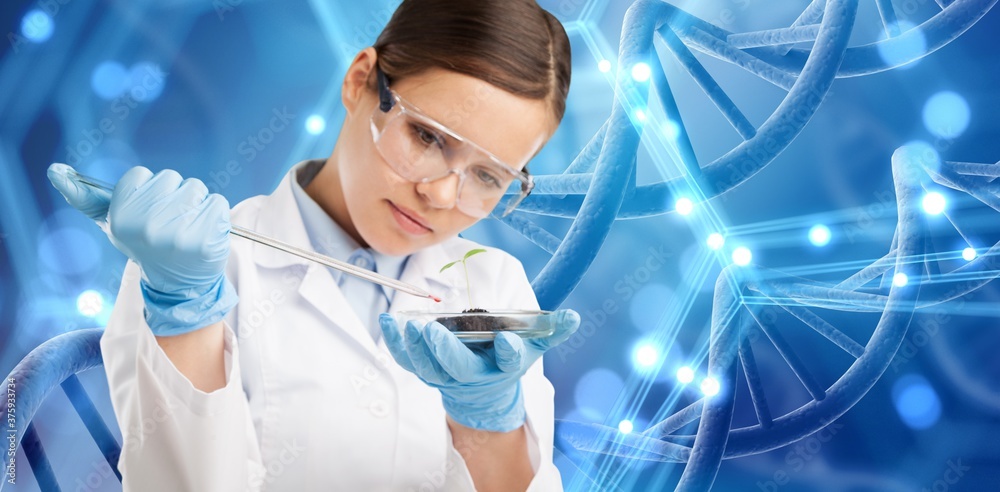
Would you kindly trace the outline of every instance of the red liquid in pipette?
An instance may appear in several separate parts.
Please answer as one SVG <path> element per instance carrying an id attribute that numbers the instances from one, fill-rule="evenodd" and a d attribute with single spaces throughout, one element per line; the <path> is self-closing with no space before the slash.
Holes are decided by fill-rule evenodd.
<path id="1" fill-rule="evenodd" d="M 441 301 L 441 299 L 433 295 L 429 297 L 436 302 L 440 303 Z"/>

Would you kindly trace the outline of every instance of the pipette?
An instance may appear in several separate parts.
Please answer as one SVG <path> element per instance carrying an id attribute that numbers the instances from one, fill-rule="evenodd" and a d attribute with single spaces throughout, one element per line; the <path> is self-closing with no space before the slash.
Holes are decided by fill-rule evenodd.
<path id="1" fill-rule="evenodd" d="M 440 298 L 429 293 L 418 287 L 330 257 L 298 247 L 235 225 L 231 225 L 230 233 L 234 235 L 329 267 L 357 277 L 419 297 L 429 298 L 437 302 L 441 302 Z M 73 169 L 68 169 L 80 183 L 112 193 L 115 186 L 95 178 L 81 174 Z"/>

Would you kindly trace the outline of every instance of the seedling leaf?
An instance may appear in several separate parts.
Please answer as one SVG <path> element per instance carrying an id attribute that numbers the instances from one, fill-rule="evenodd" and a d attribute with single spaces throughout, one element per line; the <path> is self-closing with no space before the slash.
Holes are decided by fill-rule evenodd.
<path id="1" fill-rule="evenodd" d="M 477 248 L 477 249 L 470 250 L 470 251 L 466 253 L 463 259 L 467 259 L 472 256 L 476 254 L 486 252 L 486 250 L 481 248 Z"/>
<path id="2" fill-rule="evenodd" d="M 481 248 L 476 248 L 467 252 L 461 260 L 453 261 L 443 266 L 439 271 L 440 273 L 458 263 L 462 264 L 465 271 L 466 282 L 470 308 L 472 305 L 471 286 L 471 282 L 469 278 L 468 269 L 466 263 L 467 259 L 476 254 L 485 252 L 488 250 Z"/>

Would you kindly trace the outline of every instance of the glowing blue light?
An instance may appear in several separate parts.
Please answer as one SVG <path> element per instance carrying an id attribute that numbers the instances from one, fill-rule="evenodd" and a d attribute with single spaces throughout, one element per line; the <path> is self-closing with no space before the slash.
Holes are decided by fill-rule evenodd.
<path id="1" fill-rule="evenodd" d="M 920 376 L 911 374 L 900 378 L 893 386 L 893 397 L 897 412 L 905 424 L 911 428 L 919 430 L 928 428 L 934 425 L 940 417 L 942 408 L 939 396 L 927 380 Z"/>
<path id="2" fill-rule="evenodd" d="M 732 253 L 732 259 L 734 263 L 740 266 L 745 266 L 749 264 L 752 260 L 752 253 L 747 247 L 743 246 L 738 246 Z"/>
<path id="3" fill-rule="evenodd" d="M 129 95 L 137 101 L 144 102 L 155 100 L 162 92 L 165 80 L 165 75 L 158 65 L 150 62 L 141 62 L 134 65 L 130 68 L 126 84 Z"/>
<path id="4" fill-rule="evenodd" d="M 830 241 L 832 236 L 830 229 L 826 226 L 821 224 L 817 224 L 810 229 L 808 234 L 809 240 L 813 245 L 820 247 L 827 245 Z"/>
<path id="5" fill-rule="evenodd" d="M 904 69 L 912 68 L 916 63 L 910 63 L 906 65 L 899 65 L 909 60 L 916 60 L 926 54 L 926 37 L 921 29 L 916 29 L 913 23 L 906 21 L 898 21 L 899 29 L 903 34 L 890 40 L 879 42 L 877 46 L 881 58 L 891 67 L 899 66 Z"/>
<path id="6" fill-rule="evenodd" d="M 909 281 L 908 276 L 904 273 L 896 273 L 893 277 L 893 285 L 898 287 L 902 287 L 907 285 Z"/>
<path id="7" fill-rule="evenodd" d="M 975 249 L 971 247 L 968 247 L 963 250 L 962 254 L 962 258 L 968 261 L 972 261 L 977 257 L 977 253 Z"/>
<path id="8" fill-rule="evenodd" d="M 679 343 L 670 343 L 669 348 L 661 349 L 659 354 L 658 367 L 652 369 L 656 371 L 655 380 L 659 382 L 674 383 L 677 381 L 677 371 L 684 365 L 684 361 L 687 360 L 687 356 L 683 353 Z"/>
<path id="9" fill-rule="evenodd" d="M 710 249 L 714 250 L 718 250 L 722 248 L 725 243 L 725 239 L 723 235 L 719 233 L 712 233 L 707 237 L 706 243 Z"/>
<path id="10" fill-rule="evenodd" d="M 40 43 L 47 41 L 51 36 L 54 30 L 54 24 L 52 18 L 43 11 L 35 9 L 28 12 L 23 18 L 21 24 L 21 32 L 24 37 L 33 42 Z"/>
<path id="11" fill-rule="evenodd" d="M 84 316 L 93 318 L 100 314 L 104 309 L 104 300 L 102 295 L 98 292 L 94 290 L 87 290 L 80 294 L 77 299 L 76 303 L 78 311 Z"/>
<path id="12" fill-rule="evenodd" d="M 635 112 L 635 117 L 638 121 L 643 122 L 646 120 L 646 116 L 645 112 L 641 109 L 636 109 Z"/>
<path id="13" fill-rule="evenodd" d="M 626 434 L 632 432 L 633 428 L 633 423 L 628 420 L 623 420 L 619 423 L 618 428 L 621 433 Z"/>
<path id="14" fill-rule="evenodd" d="M 922 200 L 922 207 L 925 212 L 930 215 L 939 215 L 944 212 L 947 204 L 945 197 L 940 192 L 930 192 L 925 194 Z"/>
<path id="15" fill-rule="evenodd" d="M 671 141 L 676 141 L 680 134 L 680 125 L 676 122 L 672 120 L 667 120 L 664 124 L 663 130 L 665 137 Z"/>
<path id="16" fill-rule="evenodd" d="M 695 375 L 694 371 L 691 367 L 683 366 L 677 370 L 676 374 L 677 378 L 680 383 L 685 384 L 691 383 L 694 379 Z"/>
<path id="17" fill-rule="evenodd" d="M 641 369 L 648 369 L 654 366 L 657 362 L 659 358 L 659 351 L 655 346 L 649 343 L 643 343 L 636 348 L 633 354 L 633 361 L 636 366 Z"/>
<path id="18" fill-rule="evenodd" d="M 129 79 L 129 72 L 119 63 L 112 61 L 106 61 L 99 64 L 94 70 L 91 76 L 91 84 L 92 88 L 97 95 L 104 99 L 110 100 L 120 96 L 126 90 Z"/>
<path id="19" fill-rule="evenodd" d="M 714 396 L 719 392 L 720 388 L 720 384 L 718 380 L 713 377 L 706 377 L 702 382 L 700 386 L 701 391 L 704 395 L 709 397 Z"/>
<path id="20" fill-rule="evenodd" d="M 305 125 L 307 131 L 311 134 L 316 135 L 322 133 L 325 129 L 326 122 L 324 118 L 318 115 L 312 115 L 307 118 Z"/>
<path id="21" fill-rule="evenodd" d="M 675 208 L 677 212 L 681 215 L 685 216 L 690 214 L 693 210 L 693 202 L 689 198 L 683 197 L 677 200 L 675 204 Z"/>
<path id="22" fill-rule="evenodd" d="M 606 59 L 602 59 L 598 64 L 598 68 L 600 72 L 605 73 L 609 72 L 610 71 L 612 66 L 610 61 Z"/>
<path id="23" fill-rule="evenodd" d="M 942 91 L 929 98 L 923 109 L 923 122 L 928 131 L 941 138 L 955 138 L 961 135 L 968 127 L 970 120 L 970 108 L 965 99 L 956 93 L 948 91 Z"/>
<path id="24" fill-rule="evenodd" d="M 633 79 L 637 82 L 644 82 L 648 81 L 651 75 L 651 70 L 648 64 L 643 62 L 639 62 L 632 67 L 631 74 Z"/>

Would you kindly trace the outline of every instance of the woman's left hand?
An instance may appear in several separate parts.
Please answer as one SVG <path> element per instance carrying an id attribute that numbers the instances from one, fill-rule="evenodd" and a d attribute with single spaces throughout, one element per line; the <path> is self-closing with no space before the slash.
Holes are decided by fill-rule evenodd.
<path id="1" fill-rule="evenodd" d="M 497 432 L 509 432 L 522 426 L 526 417 L 521 393 L 520 378 L 546 351 L 568 339 L 580 325 L 579 314 L 569 309 L 556 311 L 553 335 L 543 338 L 523 340 L 513 333 L 498 332 L 491 349 L 473 348 L 464 344 L 440 323 L 433 321 L 421 327 L 414 321 L 408 321 L 402 333 L 393 317 L 386 313 L 381 314 L 379 320 L 389 351 L 401 366 L 417 376 L 427 384 L 440 390 L 446 412 L 457 423 L 475 429 Z"/>

